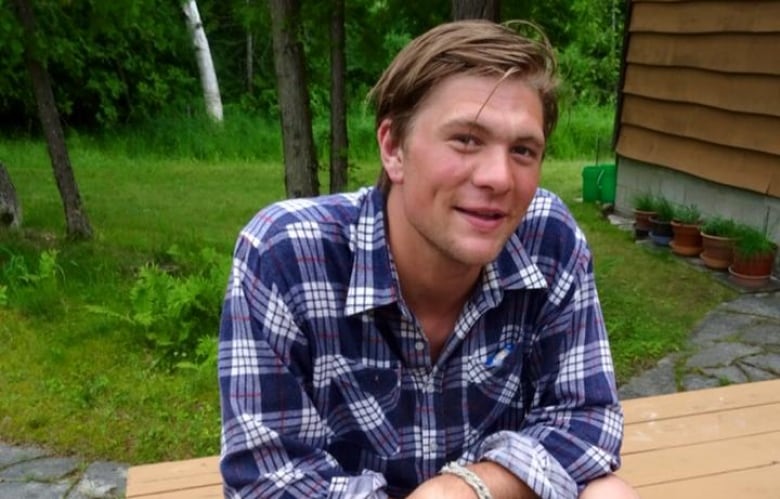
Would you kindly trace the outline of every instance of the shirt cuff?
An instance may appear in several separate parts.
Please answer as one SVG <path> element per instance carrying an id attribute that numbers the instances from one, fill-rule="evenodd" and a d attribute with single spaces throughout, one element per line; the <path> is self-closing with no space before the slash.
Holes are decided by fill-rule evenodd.
<path id="1" fill-rule="evenodd" d="M 569 498 L 576 498 L 578 494 L 578 486 L 563 466 L 536 440 L 524 435 L 509 431 L 501 431 L 487 437 L 480 446 L 478 453 L 479 459 L 492 461 L 503 466 L 524 482 L 529 487 L 542 499 Z"/>
<path id="2" fill-rule="evenodd" d="M 331 479 L 327 499 L 338 499 L 344 498 L 359 499 L 389 499 L 385 490 L 387 482 L 383 474 L 367 470 L 364 470 L 360 476 L 339 476 Z"/>

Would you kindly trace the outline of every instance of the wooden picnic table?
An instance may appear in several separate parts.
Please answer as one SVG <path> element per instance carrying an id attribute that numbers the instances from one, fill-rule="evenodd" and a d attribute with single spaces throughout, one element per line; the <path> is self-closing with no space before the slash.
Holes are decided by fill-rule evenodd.
<path id="1" fill-rule="evenodd" d="M 624 463 L 618 474 L 634 486 L 643 499 L 672 499 L 696 497 L 719 498 L 780 499 L 780 379 L 627 400 L 623 404 L 625 415 L 625 436 L 622 454 Z M 141 498 L 190 499 L 223 497 L 217 456 L 135 466 L 128 470 L 126 498 Z"/>

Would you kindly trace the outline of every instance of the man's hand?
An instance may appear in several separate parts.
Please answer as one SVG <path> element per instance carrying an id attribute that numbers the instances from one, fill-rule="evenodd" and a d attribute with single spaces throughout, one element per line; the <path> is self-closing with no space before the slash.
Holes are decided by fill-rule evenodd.
<path id="1" fill-rule="evenodd" d="M 487 461 L 471 464 L 467 467 L 480 477 L 490 491 L 493 499 L 533 499 L 537 498 L 536 494 L 523 482 L 501 465 Z M 460 477 L 449 474 L 442 474 L 429 479 L 416 488 L 407 499 L 477 499 L 477 493 Z"/>

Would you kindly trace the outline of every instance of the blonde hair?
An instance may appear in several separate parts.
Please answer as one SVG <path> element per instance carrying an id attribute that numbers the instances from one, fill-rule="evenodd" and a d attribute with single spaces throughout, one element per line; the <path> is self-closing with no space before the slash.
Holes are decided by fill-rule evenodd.
<path id="1" fill-rule="evenodd" d="M 447 23 L 435 27 L 412 41 L 398 53 L 369 93 L 369 99 L 374 107 L 377 128 L 385 118 L 391 120 L 390 132 L 392 140 L 402 143 L 418 107 L 431 90 L 439 83 L 450 76 L 466 74 L 518 79 L 522 80 L 538 92 L 543 108 L 544 134 L 547 139 L 554 129 L 558 116 L 556 91 L 558 83 L 556 77 L 557 65 L 553 49 L 541 30 L 529 22 L 517 21 L 501 24 L 480 20 L 468 20 Z M 386 193 L 391 185 L 383 169 L 378 182 L 379 187 Z M 531 28 L 538 38 L 526 37 L 518 31 L 523 28 Z"/>

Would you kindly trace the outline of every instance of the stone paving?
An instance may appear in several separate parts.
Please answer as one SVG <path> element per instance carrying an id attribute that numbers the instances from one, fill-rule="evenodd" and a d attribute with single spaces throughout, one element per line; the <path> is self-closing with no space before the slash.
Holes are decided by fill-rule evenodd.
<path id="1" fill-rule="evenodd" d="M 58 457 L 37 446 L 16 446 L 6 445 L 0 442 L 0 498 L 17 499 L 103 499 L 124 497 L 127 465 L 113 462 L 95 462 L 89 463 L 75 457 Z"/>
<path id="2" fill-rule="evenodd" d="M 738 383 L 767 380 L 780 377 L 780 292 L 764 293 L 744 293 L 733 300 L 720 305 L 706 315 L 691 332 L 688 352 L 673 354 L 661 359 L 655 367 L 640 374 L 619 388 L 619 394 L 622 399 L 692 390 Z"/>

